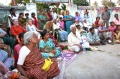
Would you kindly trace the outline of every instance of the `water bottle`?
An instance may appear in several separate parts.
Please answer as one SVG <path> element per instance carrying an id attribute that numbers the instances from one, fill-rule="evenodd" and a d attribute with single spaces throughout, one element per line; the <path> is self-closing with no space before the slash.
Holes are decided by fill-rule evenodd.
<path id="1" fill-rule="evenodd" d="M 85 53 L 86 49 L 86 45 L 85 44 L 86 40 L 87 40 L 85 35 L 82 35 L 82 41 L 81 45 L 82 43 L 83 53 Z"/>
<path id="2" fill-rule="evenodd" d="M 86 51 L 86 47 L 84 41 L 82 45 L 83 51 L 84 53 Z"/>

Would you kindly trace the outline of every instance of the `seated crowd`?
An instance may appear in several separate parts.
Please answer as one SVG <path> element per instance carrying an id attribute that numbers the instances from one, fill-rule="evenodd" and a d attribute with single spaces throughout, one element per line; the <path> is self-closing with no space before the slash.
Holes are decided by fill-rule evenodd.
<path id="1" fill-rule="evenodd" d="M 20 13 L 18 18 L 17 19 L 15 13 L 15 9 L 12 8 L 10 11 L 11 15 L 10 17 L 9 15 L 10 23 L 10 33 L 11 37 L 7 36 L 7 32 L 5 32 L 1 27 L 0 29 L 0 66 L 4 65 L 4 66 L 8 68 L 8 71 L 14 69 L 12 68 L 17 68 L 20 73 L 19 78 L 20 79 L 50 79 L 55 77 L 60 74 L 60 70 L 58 66 L 57 59 L 61 54 L 62 50 L 64 50 L 64 45 L 60 45 L 59 42 L 68 42 L 67 47 L 68 45 L 68 50 L 73 52 L 78 53 L 84 49 L 89 48 L 90 48 L 90 45 L 101 45 L 112 44 L 116 44 L 114 43 L 120 44 L 120 22 L 118 16 L 118 14 L 115 14 L 115 20 L 111 22 L 110 21 L 110 26 L 108 28 L 105 26 L 103 21 L 100 21 L 100 17 L 97 17 L 95 23 L 93 24 L 89 22 L 86 18 L 82 19 L 77 11 L 75 14 L 75 17 L 72 17 L 69 13 L 69 11 L 66 11 L 66 13 L 62 12 L 60 16 L 56 14 L 57 13 L 53 10 L 52 12 L 48 10 L 46 14 L 44 11 L 37 17 L 39 18 L 37 19 L 35 16 L 35 12 L 31 14 L 32 19 L 28 17 L 28 13 L 25 14 L 26 18 L 24 18 L 24 14 Z M 39 29 L 38 23 L 38 19 L 41 22 L 42 29 Z M 0 74 L 5 75 L 7 73 L 3 73 L 0 69 Z M 13 17 L 15 18 L 11 17 L 11 16 L 15 16 Z M 14 59 L 12 57 L 13 55 Z M 1 64 L 2 61 L 3 64 Z M 13 64 L 14 61 L 14 66 Z M 1 79 L 1 75 L 0 76 Z"/>

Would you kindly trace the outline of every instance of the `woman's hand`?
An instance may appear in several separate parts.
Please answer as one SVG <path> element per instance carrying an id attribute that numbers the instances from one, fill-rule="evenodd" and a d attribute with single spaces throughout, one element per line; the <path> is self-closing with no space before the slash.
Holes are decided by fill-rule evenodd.
<path id="1" fill-rule="evenodd" d="M 50 50 L 51 53 L 56 54 L 56 50 Z"/>
<path id="2" fill-rule="evenodd" d="M 24 76 L 20 76 L 19 79 L 30 79 Z"/>
<path id="3" fill-rule="evenodd" d="M 2 47 L 6 50 L 8 50 L 8 46 L 6 45 L 5 45 Z"/>

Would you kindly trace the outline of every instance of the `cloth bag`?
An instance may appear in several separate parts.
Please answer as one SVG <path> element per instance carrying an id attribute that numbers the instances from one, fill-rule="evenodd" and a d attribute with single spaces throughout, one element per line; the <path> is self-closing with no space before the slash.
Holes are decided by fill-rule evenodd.
<path id="1" fill-rule="evenodd" d="M 44 65 L 42 67 L 43 70 L 47 72 L 50 68 L 51 64 L 52 66 L 53 61 L 49 58 L 47 59 L 45 59 Z"/>

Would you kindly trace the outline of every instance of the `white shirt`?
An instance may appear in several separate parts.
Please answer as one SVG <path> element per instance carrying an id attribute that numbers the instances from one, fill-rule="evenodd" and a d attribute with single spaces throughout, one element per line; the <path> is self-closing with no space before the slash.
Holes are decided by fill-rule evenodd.
<path id="1" fill-rule="evenodd" d="M 11 14 L 8 16 L 11 17 L 12 21 L 14 19 L 18 19 L 18 15 L 16 13 L 16 16 L 11 16 Z M 11 23 L 9 17 L 8 20 L 8 27 L 11 27 Z"/>
<path id="2" fill-rule="evenodd" d="M 17 64 L 19 65 L 23 65 L 25 60 L 27 56 L 30 52 L 30 50 L 25 46 L 24 46 L 20 49 L 19 54 L 19 56 Z"/>
<path id="3" fill-rule="evenodd" d="M 82 29 L 80 29 L 80 30 L 76 28 L 76 34 L 79 36 L 81 36 L 81 32 L 86 32 Z"/>
<path id="4" fill-rule="evenodd" d="M 78 23 L 74 23 L 75 26 L 78 25 L 82 26 L 80 27 L 83 28 L 83 24 L 80 22 Z"/>
<path id="5" fill-rule="evenodd" d="M 31 25 L 28 25 L 27 28 L 28 31 L 32 31 L 36 34 L 38 35 L 38 39 L 39 39 L 41 35 L 39 34 L 41 33 L 37 32 L 36 27 L 33 25 L 29 26 Z"/>
<path id="6" fill-rule="evenodd" d="M 80 44 L 81 41 L 77 35 L 76 33 L 76 37 L 72 32 L 68 35 L 68 41 L 69 47 L 73 46 L 75 44 Z"/>
<path id="7" fill-rule="evenodd" d="M 120 18 L 119 20 L 115 19 L 114 18 L 114 22 L 116 25 L 120 25 Z"/>
<path id="8" fill-rule="evenodd" d="M 84 27 L 87 27 L 89 30 L 92 26 L 92 24 L 88 22 L 87 23 L 83 22 Z"/>
<path id="9" fill-rule="evenodd" d="M 53 29 L 56 30 L 54 29 L 59 29 L 60 28 L 60 24 L 58 23 L 54 24 L 56 23 L 53 23 Z"/>
<path id="10" fill-rule="evenodd" d="M 57 19 L 57 13 L 55 12 L 53 13 L 52 11 L 52 17 L 53 19 Z"/>

